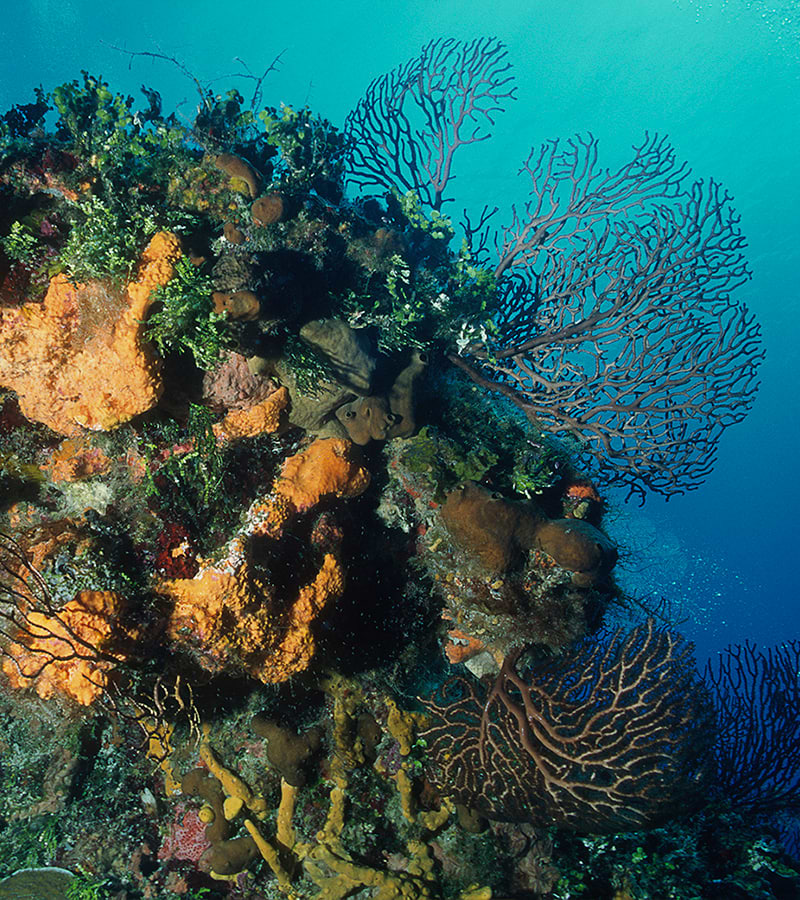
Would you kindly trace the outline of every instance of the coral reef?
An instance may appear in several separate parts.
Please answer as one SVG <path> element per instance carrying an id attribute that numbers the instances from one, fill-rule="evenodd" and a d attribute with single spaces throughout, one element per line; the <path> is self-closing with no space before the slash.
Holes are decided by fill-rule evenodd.
<path id="1" fill-rule="evenodd" d="M 443 213 L 460 147 L 478 143 L 515 90 L 501 41 L 432 40 L 417 59 L 373 82 L 341 132 L 307 108 L 259 107 L 265 75 L 254 77 L 250 106 L 236 89 L 218 94 L 195 77 L 200 106 L 192 123 L 162 112 L 159 92 L 145 87 L 143 107 L 88 73 L 0 116 L 0 811 L 0 877 L 55 866 L 76 872 L 69 894 L 98 898 L 253 897 L 487 900 L 492 896 L 593 897 L 788 896 L 800 882 L 798 870 L 767 836 L 771 814 L 797 809 L 798 738 L 791 715 L 797 646 L 765 657 L 740 649 L 702 683 L 683 639 L 646 621 L 612 634 L 603 626 L 623 597 L 613 578 L 618 549 L 604 532 L 610 470 L 634 493 L 683 491 L 707 472 L 721 429 L 745 413 L 760 356 L 755 323 L 733 298 L 713 324 L 706 315 L 725 290 L 747 277 L 736 216 L 716 183 L 692 184 L 664 141 L 653 138 L 616 174 L 594 170 L 594 139 L 549 145 L 526 162 L 533 198 L 491 242 L 491 213 L 465 223 L 466 241 L 454 248 L 455 226 Z M 664 327 L 684 336 L 706 329 L 690 374 L 692 397 L 672 390 L 674 370 L 651 366 Z M 608 366 L 606 334 L 633 343 L 625 373 Z M 573 349 L 597 365 L 594 381 L 572 358 Z M 718 266 L 705 291 L 696 276 L 714 258 Z M 347 195 L 346 180 L 381 194 Z M 536 204 L 547 194 L 554 211 L 538 217 Z M 752 712 L 756 698 L 768 698 L 769 716 Z M 732 804 L 759 815 L 745 824 Z M 602 407 L 610 383 L 624 387 Z M 586 449 L 601 455 L 587 472 Z"/>

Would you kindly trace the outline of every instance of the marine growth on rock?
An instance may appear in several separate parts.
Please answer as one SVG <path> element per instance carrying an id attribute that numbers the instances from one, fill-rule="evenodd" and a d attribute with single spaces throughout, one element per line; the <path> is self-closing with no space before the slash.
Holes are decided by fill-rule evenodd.
<path id="1" fill-rule="evenodd" d="M 92 897 L 248 896 L 490 899 L 494 895 L 571 896 L 578 866 L 595 897 L 636 897 L 636 878 L 684 879 L 676 896 L 700 896 L 698 869 L 676 863 L 675 842 L 708 860 L 728 854 L 735 877 L 766 891 L 766 870 L 799 884 L 797 870 L 757 843 L 759 833 L 710 805 L 721 782 L 746 797 L 747 771 L 722 780 L 713 763 L 749 741 L 725 720 L 722 744 L 689 645 L 671 628 L 655 627 L 648 602 L 624 596 L 614 578 L 620 551 L 605 525 L 611 480 L 636 496 L 686 491 L 708 474 L 720 433 L 749 407 L 761 354 L 757 326 L 739 301 L 718 302 L 749 275 L 737 219 L 722 187 L 694 182 L 662 138 L 647 138 L 617 174 L 595 169 L 595 140 L 547 144 L 526 161 L 531 197 L 491 240 L 492 213 L 458 227 L 445 213 L 462 148 L 479 144 L 516 90 L 505 46 L 494 38 L 433 40 L 410 62 L 374 81 L 340 130 L 307 108 L 260 105 L 272 68 L 254 80 L 252 101 L 193 79 L 200 98 L 194 121 L 182 125 L 150 87 L 138 101 L 88 73 L 0 116 L 0 793 L 0 877 L 19 869 L 66 867 Z M 690 373 L 678 349 L 662 367 L 653 360 L 667 333 L 695 349 Z M 624 834 L 589 854 L 599 835 L 650 830 L 623 861 Z M 628 631 L 604 631 L 604 622 L 641 612 Z M 778 745 L 786 758 L 797 759 L 794 733 Z"/>

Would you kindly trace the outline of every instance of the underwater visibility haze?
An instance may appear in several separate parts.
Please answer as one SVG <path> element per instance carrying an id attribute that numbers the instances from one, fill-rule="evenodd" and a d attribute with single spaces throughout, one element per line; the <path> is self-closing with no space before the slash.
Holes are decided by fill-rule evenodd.
<path id="1" fill-rule="evenodd" d="M 110 12 L 94 2 L 40 2 L 0 25 L 0 723 L 0 900 L 7 898 L 544 898 L 732 898 L 800 896 L 800 625 L 796 611 L 797 340 L 800 17 L 794 4 L 685 0 L 365 4 L 146 3 Z"/>

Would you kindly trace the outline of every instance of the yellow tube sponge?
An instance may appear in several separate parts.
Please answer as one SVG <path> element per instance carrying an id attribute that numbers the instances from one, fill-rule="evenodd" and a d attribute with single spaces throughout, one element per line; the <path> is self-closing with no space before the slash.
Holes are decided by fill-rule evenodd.
<path id="1" fill-rule="evenodd" d="M 253 821 L 249 819 L 245 819 L 244 823 L 245 827 L 253 839 L 262 857 L 267 863 L 274 874 L 281 888 L 285 888 L 289 886 L 291 880 L 289 874 L 283 866 L 281 862 L 277 849 L 266 839 L 262 835 Z"/>
<path id="2" fill-rule="evenodd" d="M 221 764 L 208 743 L 204 742 L 200 747 L 200 757 L 206 764 L 209 770 L 219 781 L 225 793 L 229 797 L 240 798 L 250 811 L 257 814 L 263 812 L 268 808 L 264 798 L 255 794 L 244 781 Z"/>

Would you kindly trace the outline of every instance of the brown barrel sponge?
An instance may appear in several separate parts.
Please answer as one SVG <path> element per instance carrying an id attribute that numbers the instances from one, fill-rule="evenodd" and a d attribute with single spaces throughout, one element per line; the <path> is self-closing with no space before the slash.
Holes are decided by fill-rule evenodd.
<path id="1" fill-rule="evenodd" d="M 573 573 L 573 583 L 581 587 L 589 587 L 610 572 L 617 560 L 617 549 L 606 535 L 585 520 L 568 518 L 551 520 L 533 503 L 518 503 L 494 494 L 472 482 L 467 482 L 448 495 L 442 509 L 442 518 L 455 542 L 478 559 L 487 570 L 498 573 L 511 569 L 532 549 L 540 550 L 549 556 L 561 567 Z"/>
<path id="2" fill-rule="evenodd" d="M 258 318 L 261 306 L 259 298 L 251 291 L 244 290 L 231 293 L 213 292 L 212 297 L 214 311 L 218 313 L 227 312 L 231 319 L 250 321 Z"/>
<path id="3" fill-rule="evenodd" d="M 245 242 L 246 238 L 243 232 L 239 229 L 231 222 L 226 222 L 223 227 L 223 237 L 230 243 L 237 244 L 241 244 Z"/>
<path id="4" fill-rule="evenodd" d="M 581 586 L 589 586 L 597 580 L 610 572 L 617 560 L 617 549 L 606 535 L 584 520 L 567 518 L 549 521 L 539 526 L 534 536 L 534 545 L 555 560 L 558 565 L 574 573 L 573 581 Z"/>
<path id="5" fill-rule="evenodd" d="M 286 212 L 286 204 L 282 195 L 278 193 L 270 193 L 256 199 L 251 207 L 251 216 L 254 223 L 259 226 L 263 226 L 275 223 L 281 221 Z"/>
<path id="6" fill-rule="evenodd" d="M 455 542 L 477 558 L 487 570 L 498 573 L 508 570 L 521 561 L 524 550 L 528 547 L 529 535 L 538 522 L 538 518 L 520 505 L 500 496 L 495 495 L 473 482 L 466 482 L 462 486 L 448 494 L 442 509 L 442 517 Z"/>

